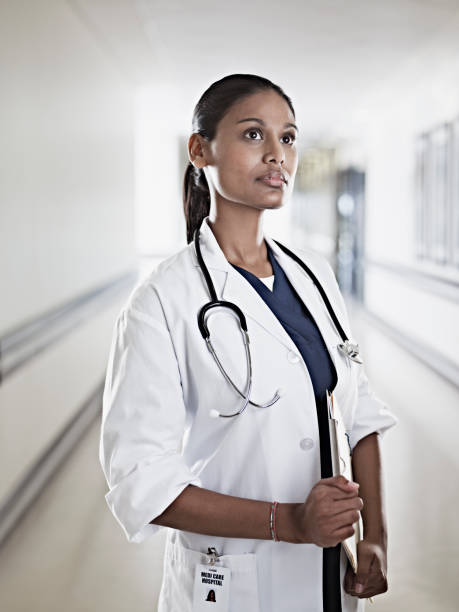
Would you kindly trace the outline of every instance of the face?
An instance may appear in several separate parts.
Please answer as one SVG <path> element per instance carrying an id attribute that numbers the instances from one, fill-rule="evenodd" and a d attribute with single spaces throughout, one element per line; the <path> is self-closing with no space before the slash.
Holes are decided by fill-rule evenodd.
<path id="1" fill-rule="evenodd" d="M 296 144 L 297 131 L 294 126 L 295 118 L 286 101 L 272 89 L 253 94 L 234 104 L 218 124 L 214 140 L 209 142 L 196 133 L 191 136 L 189 142 L 190 160 L 198 167 L 203 167 L 208 183 L 217 203 L 234 203 L 259 209 L 273 209 L 281 207 L 288 199 L 292 190 L 298 163 Z"/>

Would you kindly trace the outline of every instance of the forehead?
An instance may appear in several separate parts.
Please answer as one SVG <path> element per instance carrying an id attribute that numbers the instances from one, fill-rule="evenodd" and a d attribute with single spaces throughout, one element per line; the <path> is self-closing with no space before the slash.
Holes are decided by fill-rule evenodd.
<path id="1" fill-rule="evenodd" d="M 263 120 L 267 123 L 276 123 L 283 124 L 287 122 L 294 122 L 295 118 L 286 100 L 273 90 L 270 89 L 254 93 L 234 103 L 228 111 L 221 121 L 222 124 L 233 125 L 239 120 L 249 117 L 256 117 Z"/>

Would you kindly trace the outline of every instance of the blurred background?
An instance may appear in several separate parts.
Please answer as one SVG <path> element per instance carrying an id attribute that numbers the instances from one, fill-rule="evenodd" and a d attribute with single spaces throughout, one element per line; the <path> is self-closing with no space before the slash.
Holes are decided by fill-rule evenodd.
<path id="1" fill-rule="evenodd" d="M 223 76 L 237 72 L 261 74 L 279 84 L 292 99 L 300 130 L 298 174 L 290 203 L 282 209 L 265 213 L 264 226 L 267 234 L 290 245 L 311 246 L 330 260 L 348 305 L 355 339 L 360 345 L 372 387 L 400 419 L 383 441 L 389 537 L 389 592 L 376 598 L 372 611 L 454 611 L 458 609 L 459 531 L 457 522 L 459 455 L 459 11 L 459 0 L 389 0 L 377 2 L 327 0 L 230 2 L 166 0 L 0 0 L 0 246 L 0 609 L 4 612 L 155 610 L 161 579 L 165 529 L 142 544 L 129 544 L 103 499 L 107 488 L 98 460 L 101 395 L 114 320 L 135 284 L 162 260 L 187 245 L 181 195 L 193 109 L 204 89 Z"/>

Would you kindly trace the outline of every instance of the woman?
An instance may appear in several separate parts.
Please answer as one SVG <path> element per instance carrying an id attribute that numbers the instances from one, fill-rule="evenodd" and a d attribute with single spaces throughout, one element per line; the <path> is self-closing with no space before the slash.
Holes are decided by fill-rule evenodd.
<path id="1" fill-rule="evenodd" d="M 230 75 L 211 85 L 196 105 L 188 148 L 189 160 L 183 184 L 188 246 L 164 261 L 134 290 L 116 321 L 105 386 L 100 458 L 110 489 L 106 501 L 131 542 L 139 542 L 168 526 L 159 612 L 199 610 L 195 583 L 209 574 L 202 569 L 214 547 L 220 572 L 229 570 L 229 611 L 278 612 L 285 609 L 312 612 L 361 610 L 364 598 L 386 591 L 386 525 L 383 508 L 379 436 L 397 421 L 371 390 L 362 366 L 337 350 L 341 339 L 310 276 L 263 231 L 263 212 L 283 207 L 291 194 L 297 166 L 295 113 L 290 98 L 272 81 L 253 75 Z M 218 299 L 235 303 L 246 317 L 253 373 L 250 400 L 267 408 L 245 402 L 248 372 L 238 317 L 225 307 L 212 308 L 206 319 L 212 343 L 222 366 L 242 395 L 224 378 L 198 327 L 198 313 L 211 297 L 196 249 L 195 232 Z M 340 405 L 352 453 L 355 482 L 332 475 L 326 397 L 329 389 Z M 309 248 L 292 250 L 315 273 L 347 335 L 351 337 L 345 306 L 329 263 Z M 358 545 L 358 575 L 354 575 L 340 543 L 353 534 L 361 510 L 365 537 Z M 219 418 L 240 411 L 236 417 Z"/>

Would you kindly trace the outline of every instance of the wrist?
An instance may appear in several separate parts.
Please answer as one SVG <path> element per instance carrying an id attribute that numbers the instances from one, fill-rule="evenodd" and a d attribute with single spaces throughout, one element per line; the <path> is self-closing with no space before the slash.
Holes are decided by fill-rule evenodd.
<path id="1" fill-rule="evenodd" d="M 369 528 L 364 527 L 364 531 L 363 536 L 366 541 L 370 542 L 379 546 L 383 549 L 384 553 L 387 549 L 387 532 L 384 527 L 380 526 L 381 527 Z"/>
<path id="2" fill-rule="evenodd" d="M 303 505 L 299 503 L 278 503 L 276 511 L 276 532 L 279 540 L 291 543 L 302 543 L 299 533 L 299 528 L 298 513 L 299 507 Z"/>

